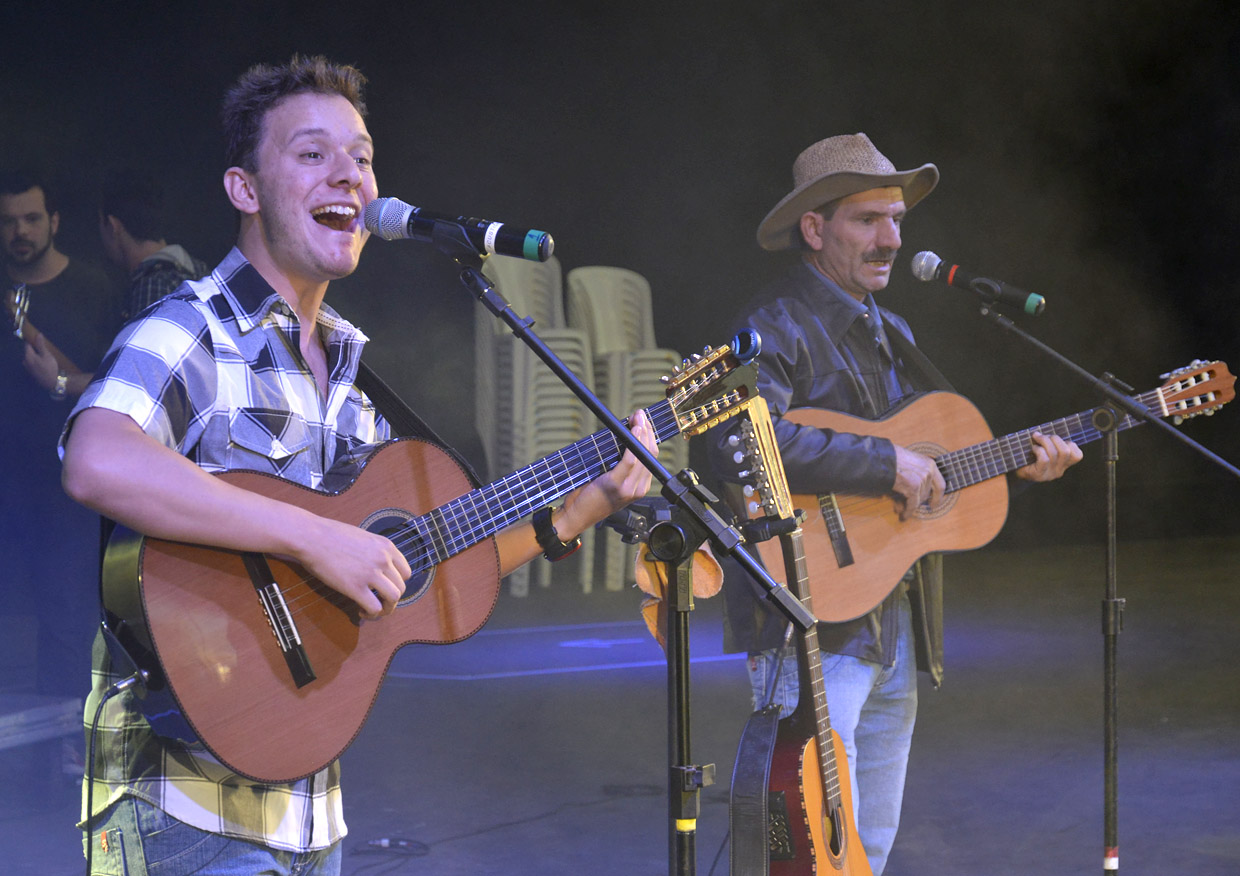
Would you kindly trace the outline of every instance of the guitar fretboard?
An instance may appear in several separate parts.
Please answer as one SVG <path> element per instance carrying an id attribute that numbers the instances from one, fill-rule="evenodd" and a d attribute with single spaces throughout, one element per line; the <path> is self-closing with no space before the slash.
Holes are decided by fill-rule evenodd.
<path id="1" fill-rule="evenodd" d="M 1034 462 L 1032 433 L 1053 434 L 1081 445 L 1100 439 L 1105 433 L 1094 424 L 1095 409 L 1082 412 L 941 455 L 936 458 L 936 463 L 945 480 L 947 493 L 959 490 L 996 476 L 1008 473 Z M 1160 389 L 1156 389 L 1132 398 L 1162 416 L 1168 414 L 1161 402 Z M 1138 425 L 1143 421 L 1124 413 L 1116 428 L 1122 430 Z"/>
<path id="2" fill-rule="evenodd" d="M 603 429 L 486 486 L 479 488 L 414 519 L 392 539 L 405 555 L 415 575 L 442 562 L 501 530 L 517 523 L 537 509 L 551 503 L 609 470 L 619 462 L 623 450 L 616 438 L 608 429 Z M 680 434 L 680 429 L 671 401 L 663 400 L 646 409 L 658 443 Z"/>

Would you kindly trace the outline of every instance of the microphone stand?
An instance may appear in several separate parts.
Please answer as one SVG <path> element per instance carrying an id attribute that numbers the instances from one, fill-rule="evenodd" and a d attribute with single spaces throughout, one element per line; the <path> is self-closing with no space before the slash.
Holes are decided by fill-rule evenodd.
<path id="1" fill-rule="evenodd" d="M 1133 391 L 1108 372 L 1099 379 L 1020 328 L 994 308 L 996 294 L 992 281 L 978 280 L 971 286 L 982 300 L 981 315 L 1076 375 L 1106 401 L 1093 412 L 1092 425 L 1105 435 L 1106 495 L 1107 516 L 1105 593 L 1102 603 L 1102 629 L 1104 640 L 1104 875 L 1113 876 L 1119 869 L 1118 814 L 1118 676 L 1117 671 L 1118 637 L 1122 629 L 1125 600 L 1117 596 L 1117 495 L 1118 431 L 1124 416 L 1152 424 L 1240 479 L 1240 470 L 1176 429 L 1124 392 Z"/>
<path id="2" fill-rule="evenodd" d="M 708 538 L 714 550 L 731 556 L 767 591 L 768 597 L 802 632 L 813 626 L 817 620 L 742 547 L 743 538 L 714 507 L 717 501 L 689 469 L 675 478 L 532 330 L 533 319 L 518 316 L 503 297 L 481 273 L 483 258 L 465 236 L 464 228 L 440 221 L 433 230 L 431 245 L 461 265 L 460 281 L 486 308 L 508 325 L 513 334 L 523 341 L 649 471 L 660 484 L 677 523 L 658 539 L 660 547 L 655 556 L 668 564 L 670 591 L 679 594 L 683 588 L 688 597 L 669 600 L 667 659 L 669 686 L 669 872 L 679 874 L 695 873 L 696 827 L 700 787 L 713 781 L 714 766 L 696 767 L 689 762 L 689 696 L 688 611 L 692 610 L 691 561 L 696 548 Z"/>

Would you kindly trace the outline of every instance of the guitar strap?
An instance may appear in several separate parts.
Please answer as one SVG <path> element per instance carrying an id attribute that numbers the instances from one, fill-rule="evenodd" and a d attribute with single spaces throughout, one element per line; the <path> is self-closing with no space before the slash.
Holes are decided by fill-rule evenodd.
<path id="1" fill-rule="evenodd" d="M 777 734 L 780 707 L 775 703 L 753 713 L 745 726 L 738 748 L 731 785 L 729 813 L 730 845 L 730 873 L 748 876 L 768 876 L 772 846 L 785 846 L 787 837 L 786 813 L 783 825 L 772 824 L 770 809 L 770 772 Z"/>
<path id="2" fill-rule="evenodd" d="M 887 333 L 890 342 L 907 369 L 913 372 L 920 378 L 921 388 L 942 390 L 955 392 L 954 387 L 920 349 L 899 331 L 895 330 Z"/>
<path id="3" fill-rule="evenodd" d="M 452 457 L 465 472 L 476 488 L 482 483 L 472 465 L 456 450 L 441 439 L 427 423 L 419 416 L 362 360 L 354 384 L 371 399 L 379 413 L 388 421 L 394 437 L 414 437 L 423 439 L 439 447 Z"/>

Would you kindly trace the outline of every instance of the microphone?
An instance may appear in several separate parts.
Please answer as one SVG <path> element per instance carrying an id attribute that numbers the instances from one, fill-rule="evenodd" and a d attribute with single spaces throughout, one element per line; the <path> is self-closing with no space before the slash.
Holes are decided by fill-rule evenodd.
<path id="1" fill-rule="evenodd" d="M 948 264 L 931 251 L 921 251 L 913 257 L 911 266 L 913 275 L 921 281 L 939 280 L 951 286 L 970 289 L 986 300 L 1011 305 L 1019 308 L 1029 315 L 1039 315 L 1045 310 L 1045 299 L 1040 295 L 1028 293 L 1015 287 L 984 277 L 974 277 L 958 265 Z"/>
<path id="2" fill-rule="evenodd" d="M 554 243 L 550 234 L 544 231 L 513 228 L 503 223 L 468 217 L 452 217 L 427 211 L 410 205 L 396 198 L 375 198 L 365 206 L 363 217 L 364 225 L 371 232 L 386 240 L 413 239 L 425 242 L 434 242 L 437 228 L 444 232 L 459 228 L 478 253 L 485 256 L 493 254 L 516 257 L 540 262 L 548 260 L 553 251 Z"/>

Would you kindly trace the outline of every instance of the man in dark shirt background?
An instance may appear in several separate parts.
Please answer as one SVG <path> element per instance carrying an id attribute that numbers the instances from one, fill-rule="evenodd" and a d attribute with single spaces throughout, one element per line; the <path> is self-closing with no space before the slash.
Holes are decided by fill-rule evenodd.
<path id="1" fill-rule="evenodd" d="M 0 345 L 0 371 L 6 410 L 0 426 L 0 458 L 4 459 L 3 504 L 7 536 L 0 551 L 7 614 L 36 618 L 34 641 L 34 678 L 15 681 L 19 690 L 64 696 L 85 696 L 84 670 L 89 664 L 90 629 L 95 622 L 97 594 L 88 584 L 98 578 L 98 517 L 67 498 L 59 487 L 60 467 L 55 446 L 70 408 L 64 401 L 81 393 L 119 326 L 119 311 L 110 283 L 101 269 L 59 251 L 55 242 L 60 220 L 54 193 L 44 181 L 23 172 L 0 173 L 0 247 L 3 251 L 5 299 L 11 316 L 15 287 L 25 285 L 29 303 L 22 335 L 15 338 L 12 323 Z M 21 665 L 28 665 L 28 642 L 9 643 Z"/>

